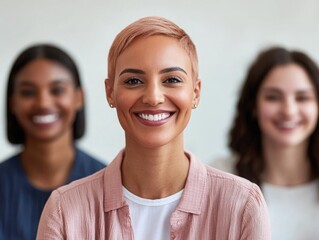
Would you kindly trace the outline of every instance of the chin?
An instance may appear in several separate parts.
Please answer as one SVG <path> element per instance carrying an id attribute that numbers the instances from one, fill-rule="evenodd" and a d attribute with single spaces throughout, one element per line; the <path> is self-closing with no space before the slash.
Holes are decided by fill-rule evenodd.
<path id="1" fill-rule="evenodd" d="M 173 142 L 166 139 L 161 139 L 155 138 L 157 139 L 148 139 L 140 140 L 138 141 L 139 145 L 140 145 L 146 148 L 153 149 L 162 147 L 169 144 L 171 142 Z"/>

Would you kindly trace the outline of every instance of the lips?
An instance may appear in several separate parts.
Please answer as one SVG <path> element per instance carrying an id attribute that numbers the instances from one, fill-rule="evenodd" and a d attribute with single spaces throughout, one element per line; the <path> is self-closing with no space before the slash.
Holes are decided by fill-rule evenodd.
<path id="1" fill-rule="evenodd" d="M 154 127 L 160 126 L 164 124 L 169 121 L 169 120 L 175 112 L 171 112 L 166 110 L 160 110 L 152 111 L 146 110 L 148 111 L 144 111 L 136 112 L 135 114 L 140 123 L 141 123 L 144 125 Z"/>
<path id="2" fill-rule="evenodd" d="M 276 122 L 276 125 L 281 128 L 286 129 L 293 129 L 299 126 L 299 121 L 280 121 Z"/>
<path id="3" fill-rule="evenodd" d="M 138 116 L 139 117 L 145 120 L 152 121 L 159 121 L 164 120 L 170 117 L 170 113 L 166 113 L 168 112 L 164 113 L 152 114 L 143 113 L 139 113 Z"/>
<path id="4" fill-rule="evenodd" d="M 49 124 L 55 122 L 58 118 L 58 114 L 56 113 L 52 114 L 38 115 L 36 115 L 32 117 L 32 121 L 35 123 L 42 124 Z"/>

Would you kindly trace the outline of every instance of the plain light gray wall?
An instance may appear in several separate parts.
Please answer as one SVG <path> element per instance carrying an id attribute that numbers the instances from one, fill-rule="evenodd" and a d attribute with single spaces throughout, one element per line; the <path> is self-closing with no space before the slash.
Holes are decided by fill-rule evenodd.
<path id="1" fill-rule="evenodd" d="M 107 73 L 106 60 L 108 50 L 116 34 L 131 22 L 145 16 L 155 15 L 165 17 L 175 22 L 187 31 L 197 46 L 199 58 L 200 74 L 202 81 L 202 95 L 199 107 L 194 111 L 185 135 L 185 145 L 206 163 L 215 158 L 227 154 L 227 133 L 231 123 L 238 91 L 250 62 L 261 49 L 274 44 L 305 51 L 318 62 L 319 56 L 319 1 L 315 0 L 296 1 L 290 0 L 270 0 L 266 1 L 246 0 L 199 0 L 195 1 L 185 0 L 160 0 L 156 1 L 144 0 L 119 0 L 115 1 L 101 0 L 31 0 L 27 1 L 9 0 L 0 0 L 0 92 L 1 96 L 0 113 L 0 162 L 18 150 L 7 142 L 5 132 L 5 90 L 9 70 L 14 59 L 21 50 L 34 43 L 47 42 L 61 46 L 73 56 L 78 64 L 86 94 L 87 118 L 88 122 L 86 136 L 79 142 L 80 146 L 103 161 L 110 162 L 124 144 L 123 131 L 118 123 L 115 110 L 108 107 L 105 96 L 103 82 Z"/>

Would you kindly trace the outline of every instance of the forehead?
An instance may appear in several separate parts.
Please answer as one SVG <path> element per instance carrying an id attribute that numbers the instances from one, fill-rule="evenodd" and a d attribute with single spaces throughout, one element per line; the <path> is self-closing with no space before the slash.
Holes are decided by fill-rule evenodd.
<path id="1" fill-rule="evenodd" d="M 296 64 L 288 64 L 286 65 L 278 66 L 272 69 L 268 74 L 264 80 L 261 87 L 264 88 L 270 87 L 283 89 L 284 90 L 288 90 L 309 89 L 309 88 L 313 89 L 314 87 L 310 78 L 305 70 L 300 66 Z"/>
<path id="2" fill-rule="evenodd" d="M 182 48 L 180 43 L 176 39 L 159 35 L 149 37 L 141 38 L 136 40 L 120 54 L 117 60 L 116 67 L 116 72 L 120 71 L 121 69 L 126 67 L 147 68 L 155 70 L 159 70 L 163 68 L 174 66 L 178 66 L 183 68 L 187 71 L 191 72 L 191 61 L 189 56 L 186 51 Z"/>
<path id="3" fill-rule="evenodd" d="M 21 69 L 17 74 L 15 78 L 15 82 L 19 82 L 23 81 L 34 82 L 34 83 L 39 82 L 43 83 L 49 81 L 61 80 L 68 81 L 73 81 L 72 73 L 65 67 L 57 62 L 51 60 L 45 59 L 37 59 L 30 62 Z"/>

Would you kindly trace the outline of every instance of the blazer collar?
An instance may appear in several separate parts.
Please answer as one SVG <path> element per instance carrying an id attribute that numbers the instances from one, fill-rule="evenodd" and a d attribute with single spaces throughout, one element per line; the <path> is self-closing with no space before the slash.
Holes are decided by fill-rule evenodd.
<path id="1" fill-rule="evenodd" d="M 207 191 L 206 187 L 207 181 L 207 171 L 204 165 L 198 161 L 194 155 L 188 151 L 184 151 L 190 161 L 190 166 L 186 183 L 181 200 L 177 207 L 177 210 L 189 213 L 200 214 L 202 205 Z M 128 206 L 124 198 L 122 187 L 121 167 L 124 151 L 124 149 L 122 149 L 115 158 L 106 168 L 104 174 L 104 211 L 106 212 Z"/>

